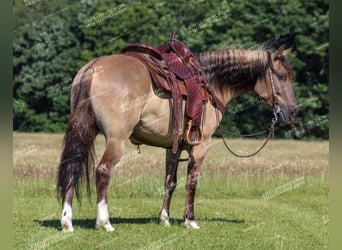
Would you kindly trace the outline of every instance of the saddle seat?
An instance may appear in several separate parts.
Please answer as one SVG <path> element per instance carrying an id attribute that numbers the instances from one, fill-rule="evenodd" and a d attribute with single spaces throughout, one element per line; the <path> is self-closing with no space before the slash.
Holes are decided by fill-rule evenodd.
<path id="1" fill-rule="evenodd" d="M 134 43 L 135 44 L 130 44 L 124 47 L 122 50 L 123 53 L 128 52 L 134 52 L 143 53 L 151 56 L 159 60 L 161 60 L 163 59 L 162 54 L 159 50 L 151 46 L 146 44 Z"/>
<path id="2" fill-rule="evenodd" d="M 207 83 L 206 77 L 199 64 L 188 47 L 183 43 L 175 39 L 176 32 L 172 32 L 170 40 L 157 48 L 144 44 L 137 43 L 128 45 L 122 49 L 122 52 L 135 57 L 142 61 L 146 65 L 157 88 L 170 92 L 172 97 L 172 102 L 174 122 L 174 135 L 173 152 L 176 153 L 180 143 L 184 138 L 187 143 L 191 145 L 196 145 L 202 142 L 203 138 L 201 126 L 202 120 L 203 107 L 210 99 L 215 107 L 224 113 L 224 107 L 212 91 Z M 182 127 L 182 100 L 186 98 L 185 114 L 188 120 L 184 134 L 180 135 L 179 133 Z"/>

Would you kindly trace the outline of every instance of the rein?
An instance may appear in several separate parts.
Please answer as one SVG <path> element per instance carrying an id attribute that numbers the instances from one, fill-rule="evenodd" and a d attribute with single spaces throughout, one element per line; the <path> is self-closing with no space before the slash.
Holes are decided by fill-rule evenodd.
<path id="1" fill-rule="evenodd" d="M 276 99 L 275 91 L 275 87 L 272 72 L 272 66 L 269 66 L 268 68 L 272 91 L 273 105 L 272 104 L 273 113 L 273 117 L 271 121 L 271 124 L 269 128 L 263 131 L 256 133 L 244 135 L 239 135 L 242 137 L 251 137 L 263 134 L 266 134 L 268 130 L 268 134 L 264 142 L 258 150 L 257 150 L 253 153 L 245 155 L 241 155 L 233 151 L 228 145 L 224 137 L 222 130 L 221 131 L 221 136 L 224 144 L 228 151 L 232 154 L 237 157 L 244 158 L 255 156 L 257 154 L 264 148 L 272 136 L 273 139 L 274 137 L 275 125 L 277 123 L 278 119 L 278 115 L 281 111 L 280 107 Z"/>

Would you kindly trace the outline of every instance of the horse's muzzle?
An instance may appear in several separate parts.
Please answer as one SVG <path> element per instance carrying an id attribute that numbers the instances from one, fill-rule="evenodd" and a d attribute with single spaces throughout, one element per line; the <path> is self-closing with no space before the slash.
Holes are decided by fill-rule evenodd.
<path id="1" fill-rule="evenodd" d="M 293 123 L 297 117 L 298 113 L 296 106 L 289 108 L 281 108 L 281 110 L 279 114 L 280 116 L 280 120 L 282 123 L 289 124 Z"/>

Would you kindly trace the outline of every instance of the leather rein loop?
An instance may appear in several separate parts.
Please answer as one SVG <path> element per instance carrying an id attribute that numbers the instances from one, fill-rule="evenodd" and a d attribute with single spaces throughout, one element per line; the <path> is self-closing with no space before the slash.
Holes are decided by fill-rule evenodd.
<path id="1" fill-rule="evenodd" d="M 262 134 L 266 134 L 268 131 L 268 134 L 265 140 L 259 149 L 257 150 L 253 153 L 245 155 L 242 155 L 235 152 L 229 147 L 222 131 L 221 129 L 221 136 L 224 144 L 228 151 L 232 154 L 237 157 L 244 158 L 255 156 L 257 154 L 264 148 L 272 136 L 272 138 L 274 138 L 275 126 L 278 120 L 278 115 L 281 111 L 280 106 L 277 100 L 276 95 L 275 87 L 273 78 L 272 69 L 273 68 L 270 64 L 267 69 L 268 73 L 269 71 L 269 76 L 271 84 L 272 91 L 273 105 L 272 103 L 273 115 L 270 127 L 267 129 L 263 131 L 257 133 L 244 135 L 239 135 L 242 137 L 250 137 Z"/>

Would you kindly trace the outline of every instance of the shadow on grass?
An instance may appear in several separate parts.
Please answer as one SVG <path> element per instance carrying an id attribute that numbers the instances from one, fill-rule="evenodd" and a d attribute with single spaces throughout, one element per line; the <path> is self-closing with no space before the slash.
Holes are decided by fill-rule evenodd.
<path id="1" fill-rule="evenodd" d="M 115 225 L 116 224 L 158 224 L 159 222 L 159 217 L 150 217 L 146 218 L 110 218 L 110 222 Z M 73 219 L 72 221 L 74 226 L 82 228 L 90 229 L 94 229 L 95 227 L 96 220 L 94 219 Z M 34 222 L 39 224 L 44 227 L 54 228 L 59 229 L 61 229 L 60 220 L 34 220 Z M 176 224 L 180 223 L 181 220 L 174 220 L 170 219 Z"/>
<path id="2" fill-rule="evenodd" d="M 147 218 L 110 218 L 110 222 L 114 225 L 119 224 L 159 224 L 159 217 L 149 217 Z M 73 225 L 77 227 L 88 229 L 95 229 L 95 225 L 96 221 L 95 219 L 73 219 Z M 40 224 L 42 227 L 53 228 L 60 230 L 61 230 L 60 220 L 34 220 L 34 222 Z M 213 218 L 211 219 L 199 219 L 198 221 L 220 222 L 229 223 L 245 223 L 245 220 L 232 219 L 218 218 Z M 178 219 L 170 218 L 170 223 L 173 225 L 181 225 L 185 222 L 184 221 L 183 219 Z"/>
<path id="3" fill-rule="evenodd" d="M 210 219 L 201 219 L 198 221 L 202 221 L 217 222 L 232 223 L 239 224 L 243 224 L 247 222 L 243 219 L 234 219 L 218 218 L 212 218 Z"/>

